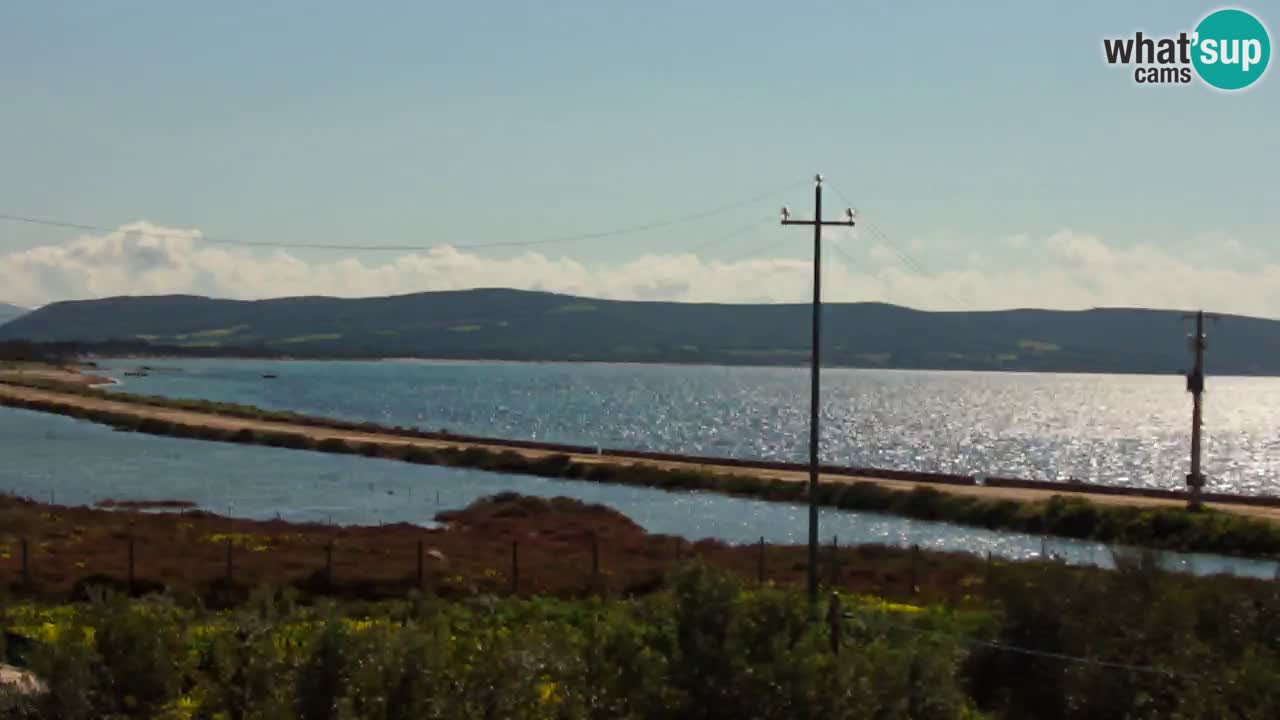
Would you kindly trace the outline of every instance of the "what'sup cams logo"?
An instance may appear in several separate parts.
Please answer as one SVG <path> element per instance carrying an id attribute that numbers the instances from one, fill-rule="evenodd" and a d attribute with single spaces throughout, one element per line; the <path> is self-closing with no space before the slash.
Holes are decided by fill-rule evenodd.
<path id="1" fill-rule="evenodd" d="M 1182 32 L 1173 37 L 1148 37 L 1139 31 L 1133 37 L 1103 39 L 1104 56 L 1109 65 L 1135 66 L 1132 79 L 1139 84 L 1190 84 L 1195 76 L 1212 88 L 1227 91 L 1242 90 L 1255 84 L 1266 71 L 1270 56 L 1270 37 L 1264 24 L 1251 13 L 1236 9 L 1221 9 L 1204 16 L 1192 32 Z"/>

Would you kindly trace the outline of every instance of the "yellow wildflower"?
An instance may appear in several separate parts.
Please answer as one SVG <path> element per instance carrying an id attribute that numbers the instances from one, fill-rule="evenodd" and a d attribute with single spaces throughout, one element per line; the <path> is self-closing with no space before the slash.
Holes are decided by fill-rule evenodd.
<path id="1" fill-rule="evenodd" d="M 537 687 L 538 698 L 540 703 L 545 705 L 550 704 L 558 704 L 561 699 L 558 693 L 558 687 L 556 683 L 551 681 L 547 681 L 539 684 Z"/>

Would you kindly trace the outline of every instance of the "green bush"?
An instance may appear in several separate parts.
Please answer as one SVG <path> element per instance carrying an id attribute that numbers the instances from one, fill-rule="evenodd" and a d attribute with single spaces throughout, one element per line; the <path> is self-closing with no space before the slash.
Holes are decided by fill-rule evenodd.
<path id="1" fill-rule="evenodd" d="M 336 453 L 350 453 L 352 450 L 351 446 L 341 438 L 330 437 L 322 440 L 317 444 L 316 449 L 323 452 Z"/>
<path id="2" fill-rule="evenodd" d="M 8 718 L 297 718 L 407 720 L 411 718 L 700 718 L 958 718 L 1023 719 L 1278 717 L 1280 707 L 1280 595 L 1264 584 L 1224 578 L 1199 578 L 1163 573 L 1139 553 L 1114 573 L 1055 565 L 998 564 L 986 580 L 982 604 L 957 608 L 894 606 L 844 596 L 839 651 L 834 651 L 822 604 L 815 619 L 803 593 L 767 587 L 749 590 L 723 572 L 694 563 L 672 574 L 667 592 L 632 601 L 477 598 L 457 604 L 419 595 L 406 602 L 307 606 L 264 592 L 239 609 L 216 612 L 100 595 L 45 624 L 30 606 L 0 610 L 4 623 L 45 629 L 27 661 L 49 688 L 43 695 L 9 699 Z"/>

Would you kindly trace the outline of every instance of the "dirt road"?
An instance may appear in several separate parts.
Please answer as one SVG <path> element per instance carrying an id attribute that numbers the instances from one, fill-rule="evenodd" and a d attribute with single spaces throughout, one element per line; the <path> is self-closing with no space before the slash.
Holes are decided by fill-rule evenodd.
<path id="1" fill-rule="evenodd" d="M 307 424 L 242 418 L 192 410 L 166 408 L 124 401 L 0 383 L 0 405 L 12 405 L 27 401 L 36 401 L 67 409 L 86 408 L 126 414 L 141 419 L 155 419 L 192 427 L 283 433 L 304 437 L 318 442 L 332 438 L 354 443 L 367 443 L 400 448 L 411 446 L 433 449 L 452 447 L 478 447 L 498 453 L 515 452 L 530 458 L 566 454 L 559 451 L 530 449 L 478 442 L 407 437 L 390 433 L 361 432 Z M 1073 491 L 1069 487 L 1038 489 L 944 484 L 832 474 L 822 474 L 820 483 L 871 483 L 891 490 L 910 491 L 923 485 L 942 492 L 999 500 L 1026 502 L 1044 501 L 1055 495 L 1079 497 L 1098 504 L 1149 507 L 1176 507 L 1184 504 L 1177 500 L 1118 494 L 1101 494 Z M 693 470 L 726 475 L 751 476 L 807 483 L 808 477 L 804 472 L 714 464 L 645 459 L 594 453 L 569 454 L 573 461 L 586 464 L 603 463 L 623 466 L 641 464 L 666 468 Z M 1274 507 L 1220 502 L 1209 505 L 1216 509 L 1280 523 L 1280 507 Z M 83 384 L 92 384 L 94 376 L 54 370 L 66 376 L 78 375 Z"/>

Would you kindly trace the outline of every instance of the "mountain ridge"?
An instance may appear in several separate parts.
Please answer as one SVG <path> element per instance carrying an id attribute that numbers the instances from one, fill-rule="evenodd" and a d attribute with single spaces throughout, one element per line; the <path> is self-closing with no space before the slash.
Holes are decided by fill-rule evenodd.
<path id="1" fill-rule="evenodd" d="M 468 359 L 794 365 L 808 363 L 811 306 L 807 304 L 748 304 L 610 300 L 567 294 L 497 287 L 356 298 L 301 296 L 254 300 L 228 300 L 197 295 L 125 296 L 53 303 L 0 326 L 0 339 L 51 342 L 141 342 L 189 353 L 271 355 L 297 357 L 420 357 Z M 824 365 L 934 369 L 1176 373 L 1189 365 L 1183 311 L 1111 306 L 1080 310 L 1017 309 L 928 311 L 877 302 L 824 304 Z M 1219 373 L 1280 375 L 1280 321 L 1229 314 L 1211 328 L 1210 370 Z"/>
<path id="2" fill-rule="evenodd" d="M 31 311 L 29 309 L 8 303 L 0 302 L 0 326 Z"/>

